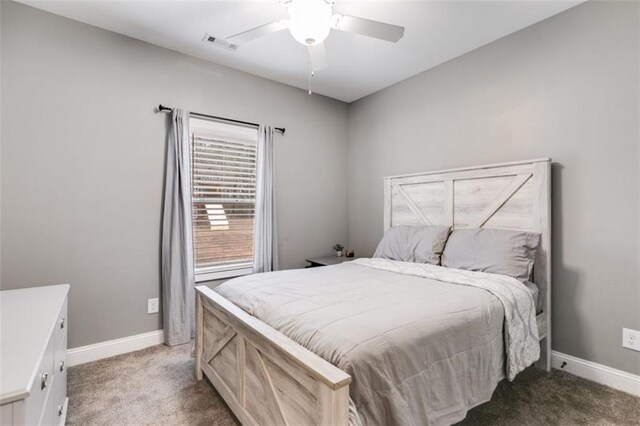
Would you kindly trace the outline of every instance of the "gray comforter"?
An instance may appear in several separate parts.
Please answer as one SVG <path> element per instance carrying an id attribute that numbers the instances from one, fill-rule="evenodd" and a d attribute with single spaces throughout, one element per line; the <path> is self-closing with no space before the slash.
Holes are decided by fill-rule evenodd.
<path id="1" fill-rule="evenodd" d="M 533 299 L 522 283 L 514 279 L 498 275 L 449 269 L 436 266 L 376 259 L 360 259 L 336 266 L 258 274 L 230 280 L 215 289 L 219 294 L 351 375 L 350 395 L 360 420 L 366 425 L 431 425 L 450 424 L 463 419 L 470 408 L 489 400 L 498 382 L 507 375 L 510 379 L 540 356 Z"/>

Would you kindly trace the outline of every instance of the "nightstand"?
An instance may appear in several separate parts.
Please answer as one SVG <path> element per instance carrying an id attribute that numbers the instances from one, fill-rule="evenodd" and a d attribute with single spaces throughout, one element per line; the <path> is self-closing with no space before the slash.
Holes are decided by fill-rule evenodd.
<path id="1" fill-rule="evenodd" d="M 352 257 L 348 258 L 345 256 L 340 257 L 334 256 L 328 256 L 326 257 L 322 257 L 306 259 L 309 264 L 307 268 L 335 265 L 354 260 L 357 257 Z"/>

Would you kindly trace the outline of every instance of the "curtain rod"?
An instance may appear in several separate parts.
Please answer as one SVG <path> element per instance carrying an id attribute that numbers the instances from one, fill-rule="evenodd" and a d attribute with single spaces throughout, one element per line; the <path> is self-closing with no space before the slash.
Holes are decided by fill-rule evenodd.
<path id="1" fill-rule="evenodd" d="M 190 112 L 190 115 L 203 118 L 207 118 L 215 120 L 245 125 L 253 127 L 260 127 L 258 123 L 249 122 L 210 115 L 199 113 L 194 112 Z M 160 104 L 158 108 L 158 112 L 169 112 L 173 111 L 173 107 L 168 107 Z M 284 135 L 286 129 L 282 127 L 276 127 L 273 129 Z"/>

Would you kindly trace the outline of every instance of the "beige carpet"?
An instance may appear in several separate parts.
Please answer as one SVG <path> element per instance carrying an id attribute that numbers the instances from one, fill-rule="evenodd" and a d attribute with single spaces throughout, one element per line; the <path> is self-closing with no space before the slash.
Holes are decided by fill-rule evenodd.
<path id="1" fill-rule="evenodd" d="M 67 421 L 68 425 L 195 425 L 234 426 L 238 423 L 208 381 L 196 382 L 193 375 L 193 360 L 190 356 L 190 344 L 178 347 L 156 346 L 140 351 L 75 367 L 69 369 L 68 390 L 70 401 Z M 495 392 L 491 401 L 471 411 L 463 423 L 470 425 L 623 425 L 640 424 L 640 399 L 556 370 L 547 373 L 531 368 L 519 375 L 513 383 L 503 381 Z"/>

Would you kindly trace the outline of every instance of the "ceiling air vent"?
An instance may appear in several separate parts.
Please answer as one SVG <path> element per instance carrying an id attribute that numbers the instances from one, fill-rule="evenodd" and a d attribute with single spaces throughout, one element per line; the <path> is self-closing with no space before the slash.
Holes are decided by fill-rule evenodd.
<path id="1" fill-rule="evenodd" d="M 228 50 L 234 51 L 236 50 L 238 46 L 236 44 L 230 43 L 224 39 L 220 38 L 210 35 L 208 33 L 204 35 L 203 41 L 210 43 L 220 48 L 222 48 Z"/>

